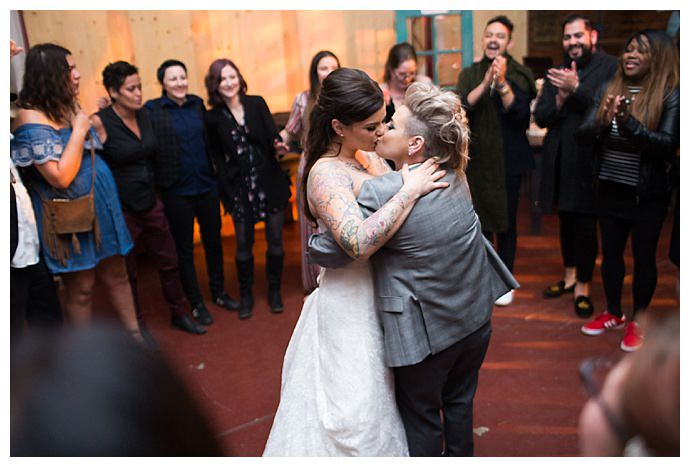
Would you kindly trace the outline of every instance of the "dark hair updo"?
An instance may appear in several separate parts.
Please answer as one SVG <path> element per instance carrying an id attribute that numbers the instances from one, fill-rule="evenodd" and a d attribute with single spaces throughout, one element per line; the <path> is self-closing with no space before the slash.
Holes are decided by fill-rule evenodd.
<path id="1" fill-rule="evenodd" d="M 307 181 L 309 173 L 315 162 L 323 156 L 330 148 L 336 135 L 332 127 L 332 120 L 336 119 L 346 125 L 352 124 L 363 121 L 384 107 L 384 97 L 379 85 L 363 71 L 350 68 L 340 68 L 335 70 L 324 79 L 320 93 L 310 115 L 305 154 L 306 159 L 305 164 L 303 190 L 304 199 L 307 199 Z M 305 211 L 308 218 L 314 220 L 308 208 L 308 203 L 305 203 Z"/>

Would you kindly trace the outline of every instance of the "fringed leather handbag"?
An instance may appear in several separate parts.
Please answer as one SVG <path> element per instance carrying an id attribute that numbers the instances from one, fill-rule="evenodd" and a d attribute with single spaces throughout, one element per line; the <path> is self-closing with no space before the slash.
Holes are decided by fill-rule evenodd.
<path id="1" fill-rule="evenodd" d="M 75 254 L 81 254 L 81 249 L 77 235 L 79 233 L 94 232 L 94 240 L 96 248 L 100 248 L 100 232 L 95 209 L 94 189 L 95 183 L 95 155 L 94 142 L 91 141 L 92 182 L 90 192 L 83 196 L 74 199 L 64 198 L 57 198 L 47 199 L 38 191 L 41 198 L 42 212 L 43 236 L 44 244 L 48 247 L 50 254 L 64 265 L 71 256 L 70 243 Z"/>

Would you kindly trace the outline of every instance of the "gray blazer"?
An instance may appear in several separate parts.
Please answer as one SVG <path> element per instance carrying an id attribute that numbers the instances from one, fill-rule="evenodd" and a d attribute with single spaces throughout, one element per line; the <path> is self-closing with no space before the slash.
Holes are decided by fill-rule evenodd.
<path id="1" fill-rule="evenodd" d="M 478 329 L 490 320 L 495 299 L 519 285 L 482 234 L 480 222 L 474 210 L 466 180 L 450 170 L 442 180 L 450 183 L 448 188 L 433 191 L 418 200 L 411 213 L 397 233 L 371 258 L 374 274 L 375 305 L 381 316 L 384 330 L 386 364 L 390 367 L 413 365 L 451 346 Z M 371 215 L 400 190 L 403 183 L 400 173 L 392 172 L 365 182 L 362 186 L 358 201 L 365 218 Z M 313 262 L 327 268 L 341 267 L 353 260 L 336 244 L 331 232 L 311 236 L 308 246 L 308 258 Z"/>

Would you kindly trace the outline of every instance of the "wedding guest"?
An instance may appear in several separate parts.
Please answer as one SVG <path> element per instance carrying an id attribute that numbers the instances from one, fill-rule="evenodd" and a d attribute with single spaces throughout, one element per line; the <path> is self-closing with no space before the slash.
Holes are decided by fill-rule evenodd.
<path id="1" fill-rule="evenodd" d="M 384 94 L 384 98 L 386 106 L 386 115 L 385 120 L 387 123 L 395 112 L 395 109 L 402 105 L 407 88 L 414 82 L 432 83 L 429 77 L 417 73 L 418 63 L 416 52 L 413 46 L 405 41 L 394 45 L 389 51 L 385 66 L 383 81 L 380 86 Z"/>
<path id="2" fill-rule="evenodd" d="M 530 120 L 530 103 L 536 95 L 535 80 L 529 68 L 517 62 L 508 52 L 513 45 L 512 36 L 514 26 L 510 19 L 502 15 L 489 20 L 484 29 L 482 59 L 461 71 L 459 76 L 457 90 L 468 113 L 471 132 L 470 155 L 467 176 L 474 206 L 480 219 L 485 236 L 492 242 L 495 238 L 498 254 L 511 272 L 513 271 L 517 247 L 517 217 L 520 187 L 523 174 L 535 167 L 532 150 L 526 136 Z M 513 302 L 513 290 L 496 300 L 496 305 L 505 306 Z"/>
<path id="3" fill-rule="evenodd" d="M 226 211 L 232 215 L 237 240 L 236 263 L 240 289 L 240 301 L 239 318 L 244 319 L 251 317 L 254 302 L 252 293 L 254 269 L 253 249 L 255 224 L 264 221 L 267 242 L 266 261 L 266 274 L 268 282 L 268 302 L 271 312 L 278 313 L 284 311 L 280 292 L 284 255 L 282 232 L 284 220 L 284 211 L 291 196 L 288 177 L 278 164 L 277 155 L 284 155 L 288 147 L 281 141 L 269 108 L 262 97 L 247 94 L 247 83 L 236 65 L 229 59 L 217 59 L 210 65 L 205 81 L 209 104 L 213 107 L 206 115 L 210 146 L 218 172 L 222 200 Z"/>
<path id="4" fill-rule="evenodd" d="M 29 187 L 35 212 L 41 245 L 47 267 L 52 274 L 61 275 L 65 289 L 64 309 L 70 322 L 78 326 L 86 325 L 91 321 L 94 284 L 97 277 L 105 286 L 109 301 L 118 313 L 126 329 L 137 339 L 141 339 L 130 285 L 128 281 L 124 256 L 132 249 L 132 242 L 124 221 L 115 183 L 109 169 L 98 154 L 92 155 L 91 148 L 102 149 L 100 141 L 90 126 L 88 117 L 79 107 L 77 99 L 79 88 L 80 74 L 70 51 L 56 44 L 40 44 L 31 48 L 26 57 L 26 67 L 19 102 L 20 109 L 14 124 L 14 138 L 11 143 L 11 158 L 17 166 L 26 168 L 23 178 Z M 56 199 L 71 200 L 88 195 L 93 193 L 96 214 L 89 232 L 58 234 L 54 220 L 42 202 Z"/>
<path id="5" fill-rule="evenodd" d="M 580 375 L 590 396 L 581 412 L 579 420 L 579 442 L 581 455 L 602 457 L 627 455 L 638 456 L 678 456 L 680 452 L 680 333 L 679 312 L 651 318 L 647 325 L 648 331 L 644 347 L 637 352 L 628 355 L 613 366 L 609 361 L 598 358 L 586 360 L 580 367 Z"/>
<path id="6" fill-rule="evenodd" d="M 218 184 L 209 152 L 204 120 L 206 110 L 200 97 L 188 93 L 187 67 L 180 61 L 172 59 L 162 62 L 157 71 L 157 78 L 163 89 L 163 96 L 145 103 L 158 143 L 158 154 L 154 161 L 154 173 L 170 228 L 176 245 L 181 279 L 187 299 L 193 308 L 193 316 L 203 325 L 213 324 L 213 319 L 205 304 L 199 287 L 194 260 L 194 220 L 199 223 L 201 238 L 204 249 L 209 286 L 214 304 L 228 310 L 236 310 L 240 305 L 226 293 L 224 286 L 223 253 L 221 238 L 221 226 Z"/>
<path id="7" fill-rule="evenodd" d="M 30 197 L 17 168 L 10 158 L 10 321 L 10 341 L 14 345 L 23 334 L 25 322 L 32 328 L 48 328 L 62 325 L 62 314 L 53 279 L 41 257 L 39 238 L 35 215 Z M 24 50 L 10 39 L 10 59 Z M 17 95 L 13 93 L 11 97 L 11 105 L 16 101 Z"/>
<path id="8" fill-rule="evenodd" d="M 550 68 L 534 113 L 535 121 L 541 128 L 549 128 L 545 138 L 542 161 L 541 206 L 544 212 L 550 211 L 555 204 L 558 208 L 560 244 L 565 272 L 562 280 L 546 288 L 543 292 L 544 298 L 556 298 L 567 292 L 572 292 L 575 314 L 582 318 L 589 318 L 594 310 L 589 288 L 598 251 L 596 201 L 593 179 L 593 146 L 577 145 L 575 138 L 575 131 L 581 122 L 594 94 L 602 82 L 608 81 L 616 71 L 617 59 L 597 48 L 598 33 L 587 16 L 572 13 L 563 22 L 562 42 L 564 61 L 560 67 Z"/>
<path id="9" fill-rule="evenodd" d="M 124 332 L 110 326 L 98 323 L 87 329 L 80 329 L 29 336 L 11 355 L 10 378 L 11 435 L 9 452 L 13 456 L 218 456 L 233 454 L 221 449 L 216 436 L 193 394 L 160 353 L 137 345 L 130 345 Z"/>
<path id="10" fill-rule="evenodd" d="M 157 142 L 148 114 L 143 108 L 141 81 L 137 68 L 130 63 L 119 61 L 105 67 L 102 73 L 103 83 L 112 104 L 92 116 L 92 122 L 103 145 L 103 158 L 110 167 L 117 186 L 125 220 L 131 236 L 134 242 L 141 241 L 157 267 L 162 291 L 170 311 L 172 325 L 184 331 L 194 334 L 202 334 L 206 332 L 203 326 L 194 321 L 181 284 L 175 245 L 162 204 L 155 192 L 152 162 L 157 152 Z M 127 270 L 135 301 L 137 315 L 141 328 L 145 328 L 143 311 L 139 299 L 138 287 L 137 254 L 133 251 L 127 255 Z"/>
<path id="11" fill-rule="evenodd" d="M 300 143 L 300 147 L 304 147 L 302 140 L 306 137 L 309 115 L 318 95 L 323 79 L 334 70 L 341 67 L 338 59 L 331 51 L 320 51 L 312 59 L 309 72 L 310 87 L 296 96 L 289 119 L 284 129 L 279 132 L 283 142 L 289 146 L 296 141 Z M 320 267 L 309 262 L 306 254 L 308 238 L 316 231 L 313 223 L 306 219 L 303 213 L 304 209 L 304 201 L 301 191 L 304 166 L 306 159 L 304 153 L 300 156 L 300 161 L 296 176 L 296 200 L 300 230 L 301 254 L 301 264 L 302 282 L 305 293 L 310 293 L 318 286 L 317 277 L 320 271 Z"/>
<path id="12" fill-rule="evenodd" d="M 597 144 L 596 165 L 598 184 L 598 200 L 603 257 L 601 269 L 607 309 L 580 330 L 587 335 L 599 335 L 614 329 L 627 328 L 619 347 L 625 352 L 637 350 L 643 344 L 643 333 L 637 321 L 651 303 L 657 282 L 656 251 L 660 233 L 669 208 L 671 190 L 670 169 L 680 145 L 680 90 L 679 53 L 671 39 L 662 31 L 648 29 L 636 33 L 627 41 L 614 77 L 601 88 L 576 134 L 581 144 Z M 625 271 L 624 256 L 628 237 L 632 237 L 632 252 L 634 268 L 632 285 L 633 305 L 627 316 L 623 313 L 621 300 Z"/>

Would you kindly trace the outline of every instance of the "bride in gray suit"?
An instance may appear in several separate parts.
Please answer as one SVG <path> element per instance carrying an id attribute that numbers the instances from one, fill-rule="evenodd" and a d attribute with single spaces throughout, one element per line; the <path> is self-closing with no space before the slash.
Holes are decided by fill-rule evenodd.
<path id="1" fill-rule="evenodd" d="M 372 274 L 368 260 L 400 227 L 419 198 L 434 189 L 447 187 L 447 183 L 436 181 L 446 174 L 433 159 L 413 171 L 403 166 L 401 188 L 372 215 L 365 220 L 356 199 L 363 182 L 390 171 L 386 162 L 372 152 L 383 135 L 385 110 L 383 95 L 378 85 L 365 73 L 359 70 L 342 68 L 332 72 L 323 82 L 321 92 L 311 114 L 306 151 L 305 183 L 306 215 L 319 223 L 320 230 L 331 232 L 341 248 L 355 261 L 341 269 L 326 269 L 321 272 L 320 286 L 306 300 L 286 352 L 283 366 L 280 402 L 264 452 L 264 456 L 408 456 L 406 436 L 395 402 L 392 371 L 385 366 L 383 334 L 375 309 Z"/>

